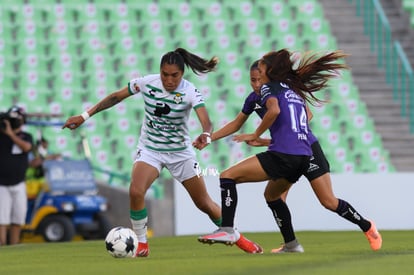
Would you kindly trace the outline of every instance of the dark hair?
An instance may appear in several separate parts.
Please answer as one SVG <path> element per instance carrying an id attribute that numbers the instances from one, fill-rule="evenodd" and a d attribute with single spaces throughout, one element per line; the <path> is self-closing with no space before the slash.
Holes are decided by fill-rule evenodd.
<path id="1" fill-rule="evenodd" d="M 259 62 L 263 62 L 267 67 L 266 74 L 270 81 L 275 81 L 284 82 L 305 100 L 314 105 L 315 102 L 320 103 L 324 101 L 315 97 L 313 93 L 318 91 L 328 86 L 326 82 L 330 79 L 338 76 L 338 70 L 347 69 L 347 65 L 337 62 L 333 62 L 348 56 L 341 51 L 333 51 L 321 56 L 322 55 L 314 54 L 308 55 L 302 58 L 297 69 L 292 68 L 294 61 L 291 60 L 291 53 L 285 49 L 269 52 L 262 57 Z"/>
<path id="2" fill-rule="evenodd" d="M 257 69 L 258 69 L 259 61 L 261 60 L 257 60 L 253 62 L 250 67 L 250 71 Z"/>
<path id="3" fill-rule="evenodd" d="M 191 53 L 183 48 L 178 48 L 174 51 L 170 51 L 162 56 L 160 64 L 160 68 L 165 64 L 173 64 L 177 65 L 180 70 L 184 73 L 184 66 L 189 67 L 194 73 L 198 75 L 201 73 L 207 73 L 213 71 L 216 67 L 218 63 L 218 58 L 214 56 L 209 60 L 205 59 L 201 57 Z"/>

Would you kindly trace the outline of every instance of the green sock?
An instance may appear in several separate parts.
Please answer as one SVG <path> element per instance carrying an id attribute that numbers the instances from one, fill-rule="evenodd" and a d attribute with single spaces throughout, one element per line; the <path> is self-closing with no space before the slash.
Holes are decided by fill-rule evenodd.
<path id="1" fill-rule="evenodd" d="M 145 208 L 141 210 L 130 210 L 130 218 L 134 220 L 139 220 L 143 219 L 147 217 L 147 209 Z"/>
<path id="2" fill-rule="evenodd" d="M 212 219 L 213 223 L 218 226 L 220 227 L 222 223 L 222 218 L 221 217 L 217 219 Z"/>

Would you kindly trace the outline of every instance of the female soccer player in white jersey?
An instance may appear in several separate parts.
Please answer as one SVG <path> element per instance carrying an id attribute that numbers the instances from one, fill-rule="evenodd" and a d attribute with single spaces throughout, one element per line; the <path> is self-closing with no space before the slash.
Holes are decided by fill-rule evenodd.
<path id="1" fill-rule="evenodd" d="M 212 72 L 216 67 L 219 60 L 215 57 L 207 60 L 191 53 L 181 47 L 175 50 L 167 53 L 161 58 L 159 74 L 153 74 L 131 80 L 128 85 L 110 94 L 88 110 L 79 115 L 69 117 L 62 128 L 76 129 L 91 116 L 115 105 L 125 99 L 140 92 L 145 103 L 145 115 L 141 130 L 136 157 L 133 167 L 129 191 L 130 201 L 130 217 L 133 229 L 137 234 L 139 241 L 136 257 L 145 257 L 149 255 L 149 248 L 146 236 L 148 217 L 145 205 L 145 195 L 147 191 L 160 174 L 162 168 L 166 167 L 177 181 L 181 182 L 198 208 L 209 216 L 216 225 L 221 225 L 221 209 L 211 198 L 207 192 L 204 181 L 200 174 L 198 164 L 192 147 L 187 124 L 191 109 L 195 110 L 203 130 L 195 141 L 206 144 L 210 143 L 210 134 L 212 130 L 212 125 L 202 95 L 191 82 L 183 79 L 185 65 L 196 74 Z M 243 237 L 237 245 L 248 253 L 251 242 Z"/>

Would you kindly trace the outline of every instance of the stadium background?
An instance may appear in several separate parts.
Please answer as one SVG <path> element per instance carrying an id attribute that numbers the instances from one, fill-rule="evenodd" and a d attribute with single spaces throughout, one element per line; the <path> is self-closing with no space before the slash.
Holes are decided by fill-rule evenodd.
<path id="1" fill-rule="evenodd" d="M 60 1 L 56 0 L 22 1 L 1 0 L 0 17 L 0 111 L 4 111 L 14 104 L 22 105 L 28 113 L 52 114 L 51 122 L 59 122 L 71 115 L 79 114 L 110 92 L 127 84 L 132 77 L 158 72 L 159 56 L 180 46 L 205 57 L 218 56 L 221 61 L 217 71 L 199 78 L 189 73 L 184 76 L 195 84 L 204 94 L 216 129 L 239 113 L 243 98 L 250 92 L 248 71 L 249 65 L 267 51 L 283 48 L 300 51 L 325 51 L 341 49 L 350 54 L 349 63 L 353 69 L 330 83 L 331 87 L 319 93 L 319 97 L 329 100 L 329 104 L 313 109 L 315 117 L 311 125 L 329 159 L 333 174 L 385 173 L 413 172 L 414 146 L 413 128 L 414 120 L 414 90 L 412 77 L 410 48 L 404 42 L 412 31 L 410 16 L 414 1 L 337 0 L 241 1 L 177 1 L 121 1 Z M 114 189 L 125 192 L 143 113 L 142 101 L 139 95 L 91 118 L 80 131 L 63 131 L 58 127 L 26 127 L 38 137 L 40 131 L 51 143 L 51 150 L 73 158 L 83 156 L 82 136 L 88 141 L 91 152 L 91 160 L 103 192 L 110 196 Z M 259 149 L 232 143 L 228 138 L 214 143 L 198 154 L 205 173 L 214 173 L 247 156 L 256 153 Z M 148 198 L 152 214 L 171 208 L 174 192 L 168 173 L 164 173 L 154 185 Z M 201 131 L 194 116 L 190 120 L 191 133 L 194 137 Z M 243 131 L 252 131 L 259 122 L 253 115 Z"/>

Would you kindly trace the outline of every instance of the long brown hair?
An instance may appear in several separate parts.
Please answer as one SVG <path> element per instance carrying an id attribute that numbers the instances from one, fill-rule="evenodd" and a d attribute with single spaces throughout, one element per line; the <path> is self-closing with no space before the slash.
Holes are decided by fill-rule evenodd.
<path id="1" fill-rule="evenodd" d="M 340 51 L 333 51 L 323 55 L 317 54 L 317 53 L 305 55 L 300 61 L 299 65 L 296 70 L 293 68 L 294 62 L 291 57 L 292 53 L 285 49 L 281 49 L 283 50 L 268 52 L 259 60 L 267 66 L 266 74 L 270 81 L 277 81 L 285 83 L 306 101 L 313 105 L 316 103 L 323 103 L 324 101 L 315 97 L 313 93 L 319 91 L 328 86 L 328 80 L 337 76 L 338 78 L 339 70 L 349 68 L 346 64 L 337 61 L 344 58 L 348 55 Z"/>
<path id="2" fill-rule="evenodd" d="M 186 50 L 182 48 L 178 48 L 174 51 L 171 51 L 163 55 L 162 59 L 161 57 L 160 68 L 164 64 L 173 64 L 177 65 L 180 70 L 184 73 L 185 65 L 191 69 L 194 73 L 198 75 L 201 73 L 207 73 L 215 70 L 218 63 L 218 58 L 214 56 L 209 60 L 205 59 Z"/>

